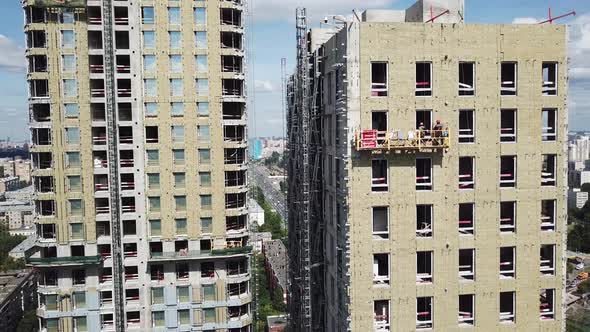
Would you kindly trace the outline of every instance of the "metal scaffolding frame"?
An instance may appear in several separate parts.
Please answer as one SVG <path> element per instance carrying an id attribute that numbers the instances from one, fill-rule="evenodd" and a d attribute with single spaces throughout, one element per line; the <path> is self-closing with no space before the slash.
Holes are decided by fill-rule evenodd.
<path id="1" fill-rule="evenodd" d="M 297 66 L 296 72 L 289 81 L 287 124 L 288 148 L 288 207 L 290 278 L 289 293 L 289 306 L 290 328 L 295 331 L 324 331 L 324 286 L 323 221 L 321 177 L 322 172 L 321 153 L 321 118 L 318 107 L 321 102 L 318 62 L 318 57 L 311 54 L 307 24 L 306 8 L 297 8 L 296 14 Z"/>

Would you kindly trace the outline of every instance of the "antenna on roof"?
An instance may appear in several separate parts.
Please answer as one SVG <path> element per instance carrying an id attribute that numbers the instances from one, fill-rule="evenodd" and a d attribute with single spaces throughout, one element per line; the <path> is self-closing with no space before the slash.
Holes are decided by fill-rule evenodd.
<path id="1" fill-rule="evenodd" d="M 554 20 L 555 21 L 562 18 L 573 15 L 574 17 L 576 14 L 576 12 L 574 11 L 569 12 L 565 14 L 556 17 L 552 17 L 552 14 L 551 7 L 549 7 L 549 13 L 548 11 L 549 17 L 547 20 L 537 23 L 539 24 L 543 24 L 548 23 L 552 24 Z"/>
<path id="2" fill-rule="evenodd" d="M 430 6 L 430 16 L 431 18 L 427 21 L 424 23 L 434 23 L 435 20 L 442 16 L 450 13 L 450 11 L 448 9 L 439 14 L 435 16 L 434 17 L 433 10 L 432 6 Z"/>

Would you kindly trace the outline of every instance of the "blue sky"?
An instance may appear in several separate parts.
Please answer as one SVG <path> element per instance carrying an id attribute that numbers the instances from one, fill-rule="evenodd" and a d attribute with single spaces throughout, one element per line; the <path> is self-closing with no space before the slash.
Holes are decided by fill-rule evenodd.
<path id="1" fill-rule="evenodd" d="M 283 135 L 283 115 L 281 109 L 281 74 L 280 61 L 283 57 L 287 58 L 287 68 L 290 73 L 294 66 L 294 11 L 297 6 L 307 6 L 310 25 L 317 25 L 325 15 L 349 14 L 353 8 L 381 8 L 404 9 L 410 6 L 415 0 L 247 0 L 253 8 L 253 28 L 251 32 L 254 52 L 250 55 L 254 64 L 252 68 L 255 88 L 255 109 L 249 111 L 252 122 L 250 134 L 260 136 Z M 528 22 L 546 18 L 550 6 L 554 16 L 573 10 L 577 12 L 578 16 L 560 21 L 571 25 L 570 36 L 571 75 L 570 82 L 570 130 L 590 129 L 590 79 L 590 0 L 465 0 L 466 4 L 465 14 L 467 23 L 511 23 L 515 21 Z M 28 139 L 26 124 L 28 120 L 26 102 L 25 69 L 23 55 L 24 35 L 22 31 L 23 23 L 20 1 L 14 0 L 0 0 L 0 138 L 11 137 L 15 140 Z"/>

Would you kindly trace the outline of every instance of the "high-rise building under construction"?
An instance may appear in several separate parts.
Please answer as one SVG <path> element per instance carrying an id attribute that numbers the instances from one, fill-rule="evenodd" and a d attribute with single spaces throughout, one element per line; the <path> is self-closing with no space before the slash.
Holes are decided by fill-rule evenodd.
<path id="1" fill-rule="evenodd" d="M 289 82 L 289 110 L 288 117 L 289 151 L 290 323 L 295 331 L 457 331 L 469 328 L 479 331 L 564 331 L 564 303 L 566 214 L 567 58 L 565 25 L 494 25 L 464 24 L 463 0 L 421 0 L 405 11 L 374 10 L 327 18 L 327 28 L 308 30 L 305 9 L 297 12 L 298 69 Z"/>
<path id="2" fill-rule="evenodd" d="M 25 25 L 34 185 L 38 240 L 34 251 L 26 262 L 39 270 L 39 309 L 37 313 L 43 331 L 251 331 L 251 303 L 248 238 L 246 164 L 247 160 L 244 25 L 244 5 L 241 0 L 140 0 L 24 0 Z"/>

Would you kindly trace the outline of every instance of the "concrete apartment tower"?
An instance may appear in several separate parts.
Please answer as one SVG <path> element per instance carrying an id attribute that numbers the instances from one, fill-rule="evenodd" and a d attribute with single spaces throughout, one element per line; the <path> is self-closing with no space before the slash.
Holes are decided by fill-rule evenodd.
<path id="1" fill-rule="evenodd" d="M 567 114 L 567 81 L 566 26 L 559 25 L 477 25 L 464 23 L 463 1 L 420 1 L 405 11 L 368 10 L 362 13 L 354 12 L 350 20 L 340 16 L 327 21 L 333 28 L 307 30 L 305 10 L 298 11 L 298 69 L 289 84 L 290 218 L 290 322 L 295 331 L 461 331 L 465 326 L 477 331 L 561 331 L 565 329 L 564 301 L 566 216 Z"/>
<path id="2" fill-rule="evenodd" d="M 78 0 L 24 0 L 27 51 L 33 170 L 38 238 L 36 252 L 26 261 L 39 270 L 39 317 L 42 331 L 251 331 L 249 260 L 246 169 L 247 163 L 244 22 L 244 6 L 241 0 L 174 1 Z"/>

